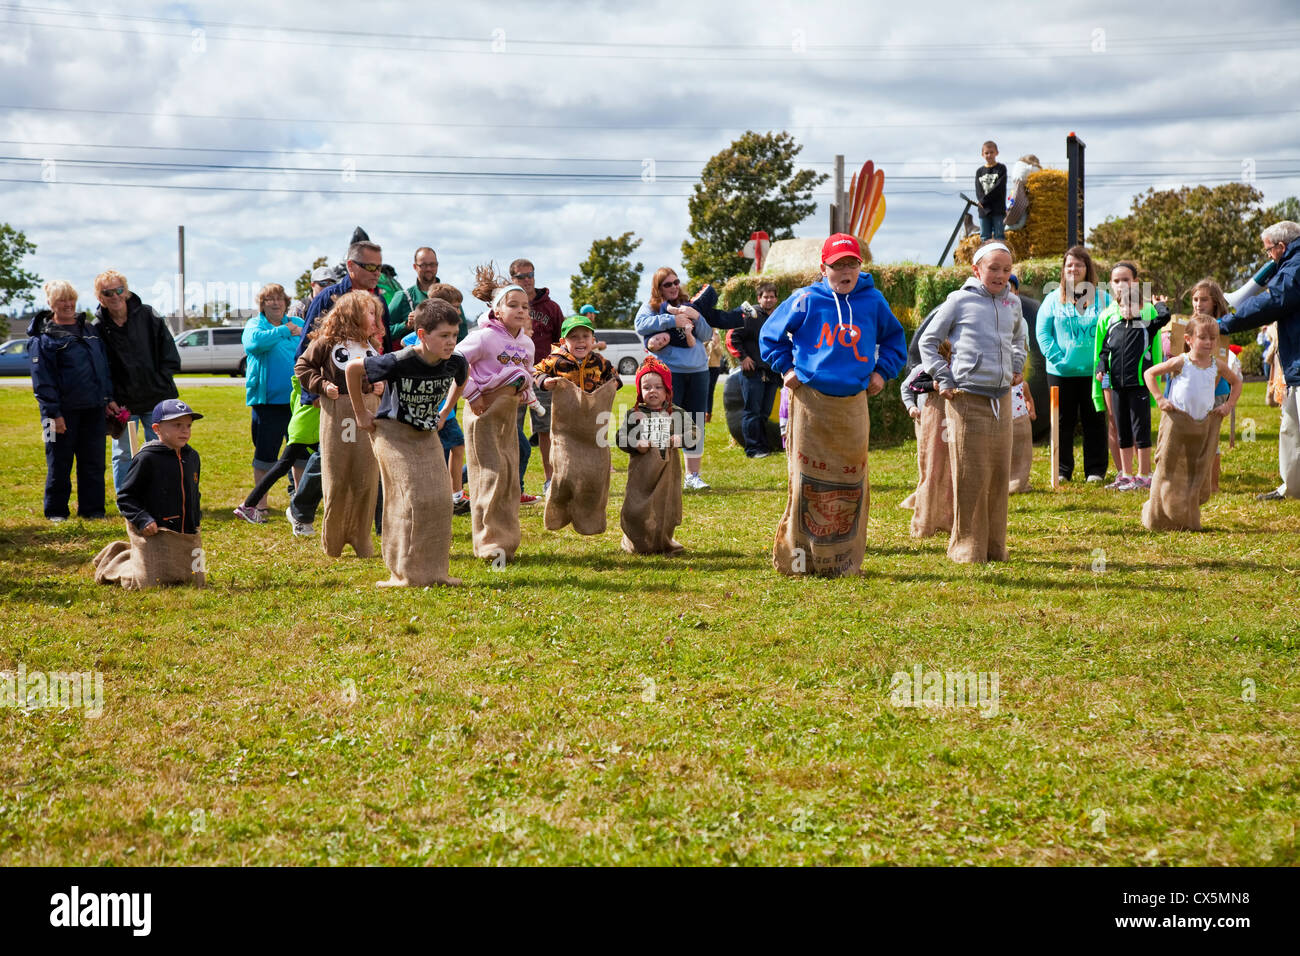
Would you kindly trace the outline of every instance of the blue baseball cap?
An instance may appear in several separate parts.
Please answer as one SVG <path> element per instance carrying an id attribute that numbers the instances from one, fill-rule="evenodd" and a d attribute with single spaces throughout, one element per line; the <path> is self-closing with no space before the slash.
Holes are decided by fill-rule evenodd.
<path id="1" fill-rule="evenodd" d="M 152 414 L 152 423 L 156 424 L 188 416 L 195 420 L 202 419 L 203 415 L 198 413 L 187 404 L 179 399 L 167 399 L 157 404 L 154 408 Z"/>
<path id="2" fill-rule="evenodd" d="M 587 304 L 582 306 L 579 312 L 583 315 L 598 315 L 599 312 L 593 305 Z"/>

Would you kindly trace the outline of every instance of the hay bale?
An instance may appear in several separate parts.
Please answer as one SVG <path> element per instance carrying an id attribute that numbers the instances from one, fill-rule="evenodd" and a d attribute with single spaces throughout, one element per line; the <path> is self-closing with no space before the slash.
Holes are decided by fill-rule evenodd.
<path id="1" fill-rule="evenodd" d="M 1029 204 L 1024 225 L 1021 229 L 1007 231 L 1005 240 L 1012 251 L 1016 261 L 1031 258 L 1060 258 L 1064 254 L 1067 244 L 1067 197 L 1068 174 L 1061 170 L 1042 170 L 1031 173 L 1026 180 L 1026 190 L 1029 196 Z M 974 252 L 981 243 L 978 234 L 961 239 L 953 252 L 956 264 L 969 265 Z"/>
<path id="2" fill-rule="evenodd" d="M 817 238 L 799 238 L 773 241 L 765 260 L 761 275 L 768 277 L 778 274 L 820 272 L 821 249 L 826 237 Z M 868 245 L 859 238 L 865 263 L 871 262 L 871 253 Z"/>

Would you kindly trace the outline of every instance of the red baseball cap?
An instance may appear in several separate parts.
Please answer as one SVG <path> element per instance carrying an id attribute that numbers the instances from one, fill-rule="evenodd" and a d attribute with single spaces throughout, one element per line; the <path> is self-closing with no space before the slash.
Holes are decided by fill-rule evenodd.
<path id="1" fill-rule="evenodd" d="M 859 243 L 856 237 L 842 233 L 837 233 L 829 237 L 822 246 L 821 260 L 823 265 L 829 265 L 840 259 L 850 256 L 861 260 L 862 256 Z"/>

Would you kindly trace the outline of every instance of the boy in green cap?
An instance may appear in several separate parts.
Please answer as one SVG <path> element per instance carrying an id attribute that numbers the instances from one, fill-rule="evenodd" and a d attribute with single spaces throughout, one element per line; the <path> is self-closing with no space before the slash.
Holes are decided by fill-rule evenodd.
<path id="1" fill-rule="evenodd" d="M 588 315 L 569 316 L 561 326 L 562 341 L 554 346 L 551 354 L 535 364 L 534 371 L 538 387 L 550 391 L 558 379 L 566 379 L 589 394 L 608 381 L 620 381 L 612 364 L 598 352 L 594 326 Z"/>

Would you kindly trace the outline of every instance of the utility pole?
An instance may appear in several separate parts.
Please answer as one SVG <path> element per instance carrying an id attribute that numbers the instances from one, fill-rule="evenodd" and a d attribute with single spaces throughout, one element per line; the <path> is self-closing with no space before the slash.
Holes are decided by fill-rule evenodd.
<path id="1" fill-rule="evenodd" d="M 834 190 L 835 202 L 831 204 L 830 227 L 830 234 L 844 232 L 843 223 L 847 216 L 847 210 L 845 206 L 844 167 L 844 154 L 836 154 L 834 165 Z"/>
<path id="2" fill-rule="evenodd" d="M 1085 145 L 1073 131 L 1067 136 L 1067 159 L 1068 163 L 1067 186 L 1067 248 L 1082 244 L 1084 240 L 1084 159 Z"/>
<path id="3" fill-rule="evenodd" d="M 178 245 L 179 287 L 179 300 L 177 309 L 179 325 L 177 335 L 185 331 L 186 322 L 185 303 L 185 260 L 184 225 L 179 225 L 178 230 Z"/>

